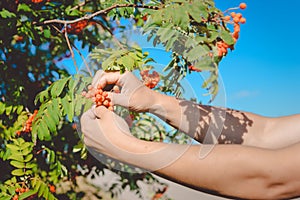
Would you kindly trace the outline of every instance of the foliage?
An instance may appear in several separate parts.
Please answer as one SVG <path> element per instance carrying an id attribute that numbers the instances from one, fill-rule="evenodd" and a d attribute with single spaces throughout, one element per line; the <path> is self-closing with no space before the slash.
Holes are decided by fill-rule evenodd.
<path id="1" fill-rule="evenodd" d="M 154 89 L 160 92 L 181 97 L 183 91 L 179 81 L 195 71 L 209 71 L 210 77 L 201 85 L 208 89 L 213 99 L 218 91 L 218 65 L 226 53 L 220 54 L 217 43 L 223 41 L 230 49 L 234 48 L 235 42 L 224 18 L 224 13 L 217 9 L 212 0 L 172 0 L 162 1 L 120 0 L 116 1 L 46 0 L 1 0 L 0 5 L 0 86 L 0 116 L 0 139 L 1 143 L 0 152 L 1 177 L 0 182 L 0 199 L 58 199 L 63 198 L 76 199 L 81 197 L 75 192 L 77 176 L 85 176 L 92 173 L 100 174 L 110 168 L 95 160 L 85 148 L 75 126 L 76 117 L 92 105 L 91 101 L 79 95 L 91 83 L 92 75 L 96 69 L 86 65 L 86 74 L 69 75 L 70 68 L 79 69 L 74 56 L 84 58 L 80 50 L 86 47 L 91 54 L 91 59 L 100 67 L 106 70 L 142 70 L 151 68 L 151 63 L 155 62 L 147 52 L 137 45 L 128 45 L 125 41 L 117 39 L 114 35 L 136 27 L 142 28 L 154 46 L 161 45 L 172 55 L 168 64 L 161 75 L 161 83 Z M 188 138 L 160 122 L 157 118 L 145 113 L 133 113 L 117 108 L 116 112 L 124 116 L 131 116 L 132 132 L 140 139 L 182 143 L 189 142 Z M 132 174 L 128 171 L 115 171 L 120 177 L 120 182 L 111 186 L 110 191 L 113 197 L 119 193 L 118 184 L 123 189 L 127 187 L 141 195 L 138 180 L 150 184 L 158 181 L 150 174 L 143 172 L 139 174 Z M 67 180 L 73 181 L 72 188 L 63 194 L 55 192 L 55 186 L 63 183 Z M 73 57 L 74 65 L 67 68 L 61 67 L 61 60 Z M 125 24 L 120 23 L 120 20 L 127 20 Z"/>

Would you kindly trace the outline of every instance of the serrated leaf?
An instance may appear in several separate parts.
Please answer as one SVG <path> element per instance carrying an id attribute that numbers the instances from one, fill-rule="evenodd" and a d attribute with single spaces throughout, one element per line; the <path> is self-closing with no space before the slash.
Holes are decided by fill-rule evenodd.
<path id="1" fill-rule="evenodd" d="M 21 105 L 19 106 L 18 106 L 17 110 L 17 114 L 20 115 L 23 110 L 24 107 Z"/>
<path id="2" fill-rule="evenodd" d="M 19 162 L 24 162 L 24 159 L 22 155 L 20 154 L 12 154 L 8 156 L 8 159 L 12 160 L 21 161 Z"/>
<path id="3" fill-rule="evenodd" d="M 41 182 L 38 192 L 38 197 L 41 197 L 46 189 L 47 189 L 47 187 L 44 183 L 44 182 L 39 181 Z"/>
<path id="4" fill-rule="evenodd" d="M 25 173 L 23 169 L 16 169 L 12 171 L 11 174 L 15 176 L 23 176 Z"/>
<path id="5" fill-rule="evenodd" d="M 6 115 L 10 115 L 13 107 L 11 104 L 10 106 L 6 107 Z"/>
<path id="6" fill-rule="evenodd" d="M 28 162 L 31 161 L 32 157 L 33 159 L 33 154 L 30 154 L 26 156 L 24 160 L 24 162 Z"/>
<path id="7" fill-rule="evenodd" d="M 44 29 L 43 33 L 45 38 L 50 38 L 51 36 L 51 31 L 48 29 Z"/>
<path id="8" fill-rule="evenodd" d="M 33 190 L 28 190 L 30 191 L 25 192 L 20 195 L 19 194 L 18 200 L 22 200 L 27 198 L 37 193 Z"/>
<path id="9" fill-rule="evenodd" d="M 188 52 L 187 51 L 186 56 L 188 60 L 189 61 L 191 62 L 199 59 L 205 55 L 208 54 L 208 53 L 205 48 L 204 49 L 202 45 L 197 45 L 197 46 Z"/>
<path id="10" fill-rule="evenodd" d="M 11 165 L 17 168 L 23 169 L 25 167 L 25 163 L 13 160 L 13 161 L 10 162 Z"/>
<path id="11" fill-rule="evenodd" d="M 10 149 L 11 150 L 13 151 L 11 152 L 18 151 L 19 151 L 19 147 L 14 144 L 6 144 L 6 147 Z"/>
<path id="12" fill-rule="evenodd" d="M 57 81 L 53 83 L 53 87 L 52 85 L 51 90 L 50 92 L 52 97 L 56 97 L 60 95 L 61 94 L 63 90 L 66 85 L 66 84 L 70 77 L 66 78 L 64 78 Z"/>
<path id="13" fill-rule="evenodd" d="M 0 12 L 0 13 L 1 18 L 5 18 L 3 19 L 8 18 L 16 17 L 15 13 L 9 11 L 3 8 Z"/>
<path id="14" fill-rule="evenodd" d="M 232 36 L 229 31 L 223 30 L 222 30 L 220 34 L 220 36 L 224 41 L 226 43 L 229 45 L 233 45 L 234 44 L 234 40 Z"/>

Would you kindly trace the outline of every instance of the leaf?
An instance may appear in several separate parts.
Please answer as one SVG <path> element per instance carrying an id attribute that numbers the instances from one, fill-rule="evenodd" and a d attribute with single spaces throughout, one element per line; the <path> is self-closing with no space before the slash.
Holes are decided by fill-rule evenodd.
<path id="1" fill-rule="evenodd" d="M 19 105 L 21 106 L 18 106 L 17 110 L 17 114 L 20 115 L 23 110 L 24 106 L 23 108 L 23 105 Z"/>
<path id="2" fill-rule="evenodd" d="M 16 169 L 12 171 L 11 174 L 15 176 L 23 176 L 25 173 L 23 169 Z"/>
<path id="3" fill-rule="evenodd" d="M 15 13 L 13 13 L 3 8 L 0 12 L 0 14 L 1 18 L 5 18 L 3 19 L 9 18 L 16 17 Z"/>
<path id="4" fill-rule="evenodd" d="M 24 159 L 22 155 L 20 154 L 12 154 L 8 156 L 8 159 L 12 160 L 21 161 L 19 162 L 24 162 Z"/>
<path id="5" fill-rule="evenodd" d="M 220 34 L 220 36 L 224 41 L 226 43 L 229 45 L 233 45 L 234 44 L 234 40 L 232 36 L 228 31 L 224 30 L 222 30 Z"/>
<path id="6" fill-rule="evenodd" d="M 13 161 L 10 162 L 11 165 L 17 168 L 24 168 L 25 167 L 25 163 L 13 160 Z"/>
<path id="7" fill-rule="evenodd" d="M 18 12 L 21 11 L 27 12 L 31 12 L 32 10 L 27 4 L 23 3 L 22 3 L 18 5 Z"/>
<path id="8" fill-rule="evenodd" d="M 28 162 L 31 161 L 32 157 L 33 159 L 33 154 L 29 154 L 29 156 L 28 154 L 24 160 L 24 162 Z"/>
<path id="9" fill-rule="evenodd" d="M 6 144 L 6 147 L 11 150 L 14 151 L 19 151 L 19 147 L 14 144 Z"/>
<path id="10" fill-rule="evenodd" d="M 62 92 L 64 88 L 65 87 L 67 82 L 70 78 L 71 77 L 66 77 L 68 78 L 64 78 L 57 81 L 53 83 L 53 85 L 50 92 L 51 92 L 51 96 L 54 97 L 55 97 L 59 96 Z"/>
<path id="11" fill-rule="evenodd" d="M 206 50 L 207 49 L 204 49 L 202 45 L 197 45 L 197 46 L 188 52 L 187 52 L 186 56 L 188 60 L 189 61 L 191 62 L 201 58 L 202 57 L 208 53 Z"/>
<path id="12" fill-rule="evenodd" d="M 37 193 L 35 192 L 37 191 L 31 190 L 28 191 L 23 193 L 17 198 L 20 200 L 26 199 L 27 198 Z"/>
<path id="13" fill-rule="evenodd" d="M 51 31 L 48 29 L 44 29 L 44 33 L 43 31 L 44 35 L 45 38 L 50 38 L 51 36 Z"/>
<path id="14" fill-rule="evenodd" d="M 10 115 L 13 107 L 11 104 L 10 106 L 6 107 L 6 114 L 7 116 Z"/>

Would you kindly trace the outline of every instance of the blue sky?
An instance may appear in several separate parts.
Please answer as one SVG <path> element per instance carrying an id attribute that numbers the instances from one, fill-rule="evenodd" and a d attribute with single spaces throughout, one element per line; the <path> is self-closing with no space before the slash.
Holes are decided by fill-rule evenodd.
<path id="1" fill-rule="evenodd" d="M 227 98 L 227 106 L 233 108 L 253 112 L 267 116 L 279 116 L 300 113 L 300 68 L 299 53 L 300 40 L 298 39 L 300 31 L 299 13 L 300 1 L 296 0 L 287 0 L 283 1 L 275 0 L 266 0 L 260 1 L 256 0 L 246 1 L 248 8 L 242 11 L 248 22 L 241 27 L 241 34 L 234 51 L 230 53 L 223 60 L 220 65 L 220 74 L 222 76 Z M 216 6 L 222 10 L 239 4 L 242 1 L 232 0 L 216 0 Z"/>
<path id="2" fill-rule="evenodd" d="M 300 23 L 298 14 L 300 6 L 300 0 L 287 0 L 283 1 L 277 0 L 253 0 L 251 1 L 245 1 L 247 4 L 247 9 L 240 11 L 247 20 L 246 24 L 241 25 L 241 29 L 240 38 L 237 43 L 234 51 L 229 53 L 220 64 L 220 74 L 223 81 L 223 86 L 224 90 L 219 97 L 221 103 L 216 102 L 215 105 L 219 105 L 241 110 L 252 112 L 266 116 L 274 117 L 300 113 L 300 62 L 298 59 L 300 55 L 299 49 L 300 45 L 300 41 L 298 38 L 300 31 Z M 243 1 L 233 0 L 215 0 L 217 7 L 224 11 L 228 8 L 237 6 Z M 197 78 L 190 80 L 198 96 L 204 92 L 198 89 L 201 84 Z M 65 65 L 73 65 L 70 59 Z M 165 63 L 161 59 L 161 63 Z"/>

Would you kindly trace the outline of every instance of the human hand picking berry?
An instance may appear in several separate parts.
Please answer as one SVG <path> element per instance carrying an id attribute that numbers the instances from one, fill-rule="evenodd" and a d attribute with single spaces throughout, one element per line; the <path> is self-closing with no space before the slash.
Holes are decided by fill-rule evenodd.
<path id="1" fill-rule="evenodd" d="M 92 83 L 92 87 L 96 87 L 103 88 L 110 84 L 115 85 L 112 91 L 106 93 L 108 94 L 107 98 L 111 100 L 112 104 L 121 106 L 137 112 L 142 112 L 149 111 L 153 105 L 153 99 L 158 93 L 150 89 L 144 85 L 142 81 L 141 81 L 131 72 L 127 71 L 122 74 L 118 71 L 114 72 L 106 72 L 99 70 L 94 77 Z M 155 75 L 155 85 L 160 80 Z M 153 84 L 151 84 L 151 85 L 153 89 Z M 148 79 L 147 83 L 150 81 Z"/>

